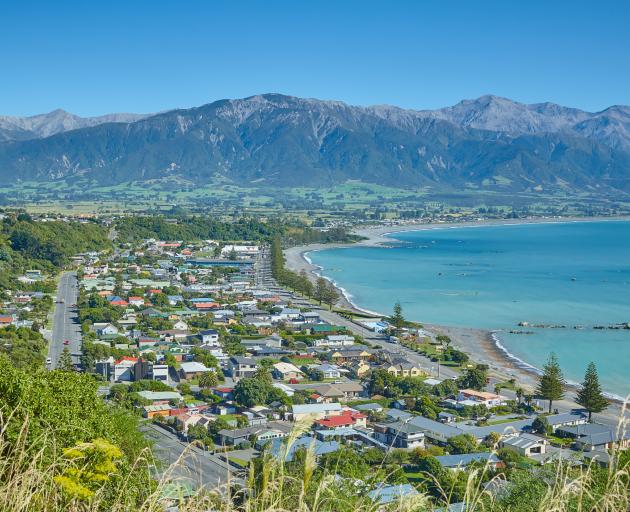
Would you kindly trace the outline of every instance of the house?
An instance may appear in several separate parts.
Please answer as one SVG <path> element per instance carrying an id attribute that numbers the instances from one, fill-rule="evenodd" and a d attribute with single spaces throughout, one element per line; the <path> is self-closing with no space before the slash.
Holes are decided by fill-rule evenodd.
<path id="1" fill-rule="evenodd" d="M 300 380 L 304 378 L 303 373 L 294 365 L 290 363 L 282 362 L 278 362 L 273 365 L 273 376 L 278 379 L 283 380 Z"/>
<path id="2" fill-rule="evenodd" d="M 313 340 L 313 346 L 318 347 L 339 347 L 350 346 L 354 344 L 355 340 L 353 336 L 345 335 L 329 335 L 324 338 L 318 339 Z"/>
<path id="3" fill-rule="evenodd" d="M 313 387 L 313 390 L 326 401 L 330 402 L 336 400 L 342 401 L 345 400 L 359 397 L 364 393 L 364 389 L 362 385 L 357 382 L 351 382 L 344 383 L 330 384 L 323 384 Z"/>
<path id="4" fill-rule="evenodd" d="M 151 377 L 153 380 L 165 382 L 168 381 L 169 369 L 168 365 L 162 364 L 153 364 L 151 370 Z"/>
<path id="5" fill-rule="evenodd" d="M 142 413 L 143 417 L 148 418 L 152 418 L 156 416 L 169 416 L 172 408 L 168 403 L 164 404 L 152 405 L 142 406 Z"/>
<path id="6" fill-rule="evenodd" d="M 170 306 L 175 306 L 178 304 L 183 302 L 183 296 L 179 295 L 168 295 L 167 298 Z"/>
<path id="7" fill-rule="evenodd" d="M 339 415 L 326 418 L 315 421 L 315 427 L 323 429 L 333 429 L 343 427 L 353 427 L 358 426 L 365 427 L 367 416 L 362 413 L 350 410 L 345 410 Z"/>
<path id="8" fill-rule="evenodd" d="M 252 377 L 255 373 L 257 369 L 257 364 L 255 360 L 251 358 L 240 356 L 234 356 L 229 359 L 228 364 L 228 369 L 232 378 L 238 378 Z"/>
<path id="9" fill-rule="evenodd" d="M 322 403 L 320 404 L 297 404 L 293 405 L 291 410 L 293 421 L 300 421 L 311 417 L 314 420 L 338 415 L 342 413 L 342 406 L 338 403 Z"/>
<path id="10" fill-rule="evenodd" d="M 404 502 L 405 500 L 414 498 L 420 494 L 411 484 L 397 484 L 399 485 L 384 486 L 380 486 L 371 491 L 367 494 L 370 499 L 383 507 L 392 503 Z"/>
<path id="11" fill-rule="evenodd" d="M 182 400 L 181 394 L 175 391 L 156 391 L 144 390 L 137 393 L 140 397 L 146 400 L 153 402 L 154 405 L 165 404 L 172 400 L 178 402 Z"/>
<path id="12" fill-rule="evenodd" d="M 14 316 L 10 315 L 4 315 L 0 316 L 0 328 L 8 327 L 16 322 L 16 318 Z"/>
<path id="13" fill-rule="evenodd" d="M 182 433 L 187 433 L 189 428 L 193 426 L 199 425 L 207 428 L 215 419 L 211 416 L 207 415 L 198 413 L 186 413 L 176 416 L 176 423 L 180 426 Z"/>
<path id="14" fill-rule="evenodd" d="M 621 449 L 625 449 L 630 448 L 630 430 L 593 423 L 588 424 L 560 427 L 556 431 L 556 435 L 573 439 L 575 447 L 582 451 L 604 451 L 616 448 Z"/>
<path id="15" fill-rule="evenodd" d="M 143 297 L 136 296 L 132 296 L 128 298 L 128 302 L 130 306 L 138 307 L 142 307 L 144 305 L 145 301 Z"/>
<path id="16" fill-rule="evenodd" d="M 154 308 L 148 308 L 141 311 L 140 314 L 145 317 L 154 318 L 165 318 L 167 315 L 158 310 Z"/>
<path id="17" fill-rule="evenodd" d="M 95 363 L 95 374 L 99 375 L 106 381 L 110 381 L 114 370 L 114 366 L 115 362 L 113 357 L 111 355 L 109 358 L 102 360 L 97 360 Z M 106 345 L 109 346 L 109 344 Z"/>
<path id="18" fill-rule="evenodd" d="M 371 412 L 378 413 L 382 412 L 384 410 L 383 406 L 378 403 L 374 402 L 370 403 L 367 403 L 354 406 L 353 407 L 353 408 L 363 412 L 367 413 Z"/>
<path id="19" fill-rule="evenodd" d="M 136 357 L 124 356 L 114 362 L 114 368 L 113 377 L 115 382 L 129 381 L 133 381 L 133 367 L 138 360 Z"/>
<path id="20" fill-rule="evenodd" d="M 338 366 L 328 364 L 324 364 L 311 366 L 308 368 L 322 372 L 324 379 L 338 379 L 342 377 L 342 372 Z M 348 370 L 344 370 L 345 373 Z"/>
<path id="21" fill-rule="evenodd" d="M 457 416 L 451 413 L 444 411 L 442 411 L 438 413 L 438 420 L 442 422 L 443 423 L 452 423 L 456 421 L 457 420 Z"/>
<path id="22" fill-rule="evenodd" d="M 195 379 L 208 372 L 214 371 L 214 369 L 208 368 L 203 364 L 199 362 L 193 361 L 191 362 L 182 362 L 180 366 L 179 373 L 181 379 L 188 380 Z"/>
<path id="23" fill-rule="evenodd" d="M 216 302 L 197 302 L 193 305 L 196 311 L 208 311 L 219 308 L 220 304 Z"/>
<path id="24" fill-rule="evenodd" d="M 335 351 L 331 355 L 332 360 L 336 363 L 344 363 L 365 362 L 369 360 L 372 356 L 371 352 L 365 347 L 359 346 L 352 346 L 354 347 L 343 348 Z"/>
<path id="25" fill-rule="evenodd" d="M 173 330 L 182 331 L 187 331 L 189 327 L 187 323 L 182 320 L 178 320 L 174 322 L 173 326 Z"/>
<path id="26" fill-rule="evenodd" d="M 287 308 L 283 308 L 278 315 L 277 315 L 280 320 L 296 320 L 301 317 L 301 313 L 299 309 Z"/>
<path id="27" fill-rule="evenodd" d="M 232 398 L 233 392 L 233 388 L 227 387 L 215 387 L 217 388 L 213 388 L 213 393 L 221 398 L 225 400 L 231 400 Z"/>
<path id="28" fill-rule="evenodd" d="M 415 364 L 407 361 L 400 360 L 385 367 L 386 371 L 392 375 L 399 377 L 415 377 L 420 376 L 426 373 L 419 367 Z"/>
<path id="29" fill-rule="evenodd" d="M 219 444 L 234 446 L 246 441 L 255 440 L 252 444 L 263 445 L 270 441 L 283 438 L 288 436 L 292 429 L 291 423 L 278 421 L 279 422 L 270 422 L 263 425 L 258 425 L 250 426 L 238 429 L 223 429 L 218 432 Z"/>
<path id="30" fill-rule="evenodd" d="M 208 345 L 219 346 L 219 331 L 212 329 L 207 329 L 199 332 L 198 334 L 201 340 L 204 345 Z"/>
<path id="31" fill-rule="evenodd" d="M 305 323 L 311 324 L 315 324 L 320 322 L 320 316 L 317 312 L 311 311 L 307 312 L 305 312 L 301 313 L 301 320 Z"/>
<path id="32" fill-rule="evenodd" d="M 478 404 L 482 404 L 489 408 L 498 406 L 505 405 L 506 397 L 494 393 L 482 391 L 478 391 L 471 389 L 464 389 L 459 391 L 457 399 L 460 402 L 468 400 L 472 400 Z"/>
<path id="33" fill-rule="evenodd" d="M 389 423 L 378 423 L 374 425 L 374 437 L 381 442 L 393 448 L 411 449 L 418 448 L 424 448 L 425 438 L 425 434 L 422 428 L 412 424 L 408 421 L 396 421 Z"/>
<path id="34" fill-rule="evenodd" d="M 529 457 L 534 454 L 545 454 L 549 443 L 546 439 L 529 433 L 522 433 L 518 435 L 506 438 L 501 441 L 501 446 L 504 448 L 510 449 L 525 457 Z"/>
<path id="35" fill-rule="evenodd" d="M 107 297 L 107 301 L 108 300 L 110 305 L 115 306 L 122 307 L 126 307 L 130 304 L 128 302 L 120 297 L 116 296 L 111 296 Z"/>
<path id="36" fill-rule="evenodd" d="M 491 452 L 481 452 L 479 453 L 472 453 L 452 455 L 437 456 L 436 459 L 441 465 L 443 467 L 450 470 L 461 470 L 466 468 L 470 464 L 474 462 L 478 462 L 494 470 L 499 467 L 503 467 L 503 464 L 497 455 Z"/>
<path id="37" fill-rule="evenodd" d="M 117 327 L 110 323 L 94 323 L 92 328 L 97 335 L 98 336 L 114 335 L 118 335 L 119 331 Z"/>
<path id="38" fill-rule="evenodd" d="M 295 394 L 295 390 L 291 387 L 285 384 L 279 382 L 275 382 L 272 386 L 284 392 L 287 396 L 291 397 Z"/>
<path id="39" fill-rule="evenodd" d="M 312 335 L 321 334 L 325 335 L 343 333 L 347 331 L 346 326 L 338 326 L 324 323 L 322 324 L 316 324 L 311 326 L 310 330 Z"/>
<path id="40" fill-rule="evenodd" d="M 546 417 L 548 424 L 554 433 L 560 428 L 563 427 L 583 425 L 588 423 L 588 415 L 582 412 L 575 412 L 555 414 Z"/>
<path id="41" fill-rule="evenodd" d="M 350 364 L 349 369 L 355 376 L 359 378 L 363 378 L 371 369 L 370 365 L 363 361 L 357 361 Z"/>
<path id="42" fill-rule="evenodd" d="M 309 436 L 299 438 L 288 447 L 279 439 L 272 440 L 269 450 L 274 457 L 283 458 L 287 461 L 292 461 L 297 451 L 301 449 L 312 450 L 316 459 L 327 453 L 332 453 L 340 449 L 340 444 L 336 441 L 330 441 L 326 442 Z"/>
<path id="43" fill-rule="evenodd" d="M 242 311 L 242 316 L 243 320 L 247 322 L 263 321 L 269 321 L 271 317 L 269 313 L 263 310 L 253 308 L 251 309 L 247 309 Z"/>

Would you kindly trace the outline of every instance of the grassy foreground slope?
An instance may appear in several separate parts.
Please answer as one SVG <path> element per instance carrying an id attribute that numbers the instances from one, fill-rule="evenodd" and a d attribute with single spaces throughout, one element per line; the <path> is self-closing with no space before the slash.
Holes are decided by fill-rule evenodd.
<path id="1" fill-rule="evenodd" d="M 162 498 L 171 488 L 169 483 L 153 481 L 151 469 L 153 462 L 150 451 L 138 430 L 138 419 L 127 412 L 107 404 L 96 393 L 97 383 L 89 376 L 68 372 L 37 369 L 26 371 L 15 368 L 7 358 L 0 358 L 0 510 L 7 512 L 46 511 L 162 511 L 171 501 Z M 312 452 L 303 451 L 290 463 L 281 463 L 267 455 L 252 464 L 248 480 L 249 492 L 225 489 L 222 497 L 212 492 L 198 492 L 180 505 L 180 510 L 199 512 L 212 510 L 221 511 L 269 512 L 273 511 L 336 512 L 380 509 L 366 495 L 375 483 L 369 474 L 362 481 L 336 476 L 348 470 L 338 466 L 346 463 L 341 459 L 334 465 L 318 465 Z M 615 456 L 610 469 L 595 467 L 583 468 L 558 465 L 527 469 L 510 468 L 510 482 L 503 491 L 494 495 L 484 490 L 489 468 L 477 467 L 464 477 L 453 480 L 467 503 L 466 511 L 531 512 L 626 511 L 630 503 L 630 463 L 627 451 L 622 457 Z M 441 509 L 422 492 L 411 499 L 390 504 L 384 509 L 395 511 L 431 511 Z M 449 502 L 454 489 L 439 488 L 444 501 Z M 420 487 L 421 491 L 437 484 L 427 475 Z M 290 443 L 308 425 L 299 425 L 290 439 Z M 358 467 L 361 461 L 348 461 Z"/>

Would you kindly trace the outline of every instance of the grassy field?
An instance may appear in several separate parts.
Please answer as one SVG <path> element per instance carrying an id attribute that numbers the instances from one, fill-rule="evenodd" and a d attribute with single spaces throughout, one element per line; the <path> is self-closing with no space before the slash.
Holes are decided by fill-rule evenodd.
<path id="1" fill-rule="evenodd" d="M 26 182 L 0 187 L 0 201 L 6 205 L 21 206 L 34 213 L 91 214 L 122 214 L 131 212 L 170 211 L 175 207 L 181 207 L 192 211 L 218 213 L 228 216 L 238 213 L 265 216 L 281 213 L 309 223 L 315 220 L 324 223 L 342 218 L 373 219 L 386 219 L 438 215 L 449 217 L 453 220 L 491 208 L 494 214 L 507 215 L 514 208 L 522 213 L 564 215 L 630 213 L 630 204 L 584 194 L 563 195 L 542 193 L 506 194 L 492 190 L 465 189 L 448 192 L 432 190 L 426 187 L 413 189 L 389 187 L 356 181 L 351 181 L 330 187 L 317 188 L 295 187 L 290 188 L 246 187 L 223 180 L 199 185 L 178 177 L 169 177 L 162 180 L 135 182 L 106 186 L 92 180 L 76 178 L 72 181 L 56 181 L 44 183 Z M 498 183 L 502 177 L 495 177 Z"/>

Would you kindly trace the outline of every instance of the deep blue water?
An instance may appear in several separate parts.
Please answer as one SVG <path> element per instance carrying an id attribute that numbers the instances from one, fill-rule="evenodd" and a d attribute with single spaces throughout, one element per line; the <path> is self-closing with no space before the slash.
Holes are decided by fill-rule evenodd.
<path id="1" fill-rule="evenodd" d="M 343 287 L 357 306 L 388 314 L 396 300 L 400 301 L 407 318 L 431 323 L 503 330 L 499 335 L 502 343 L 510 352 L 527 362 L 540 367 L 551 351 L 555 351 L 568 379 L 581 382 L 586 364 L 592 360 L 597 364 L 603 386 L 609 391 L 624 396 L 630 393 L 630 330 L 593 330 L 593 326 L 630 322 L 630 222 L 624 221 L 591 222 L 450 228 L 400 233 L 391 236 L 399 241 L 392 247 L 357 247 L 311 252 L 309 258 L 323 269 L 322 273 Z M 533 329 L 534 335 L 507 334 L 505 330 L 516 329 L 520 320 L 535 324 L 563 324 L 567 329 Z"/>

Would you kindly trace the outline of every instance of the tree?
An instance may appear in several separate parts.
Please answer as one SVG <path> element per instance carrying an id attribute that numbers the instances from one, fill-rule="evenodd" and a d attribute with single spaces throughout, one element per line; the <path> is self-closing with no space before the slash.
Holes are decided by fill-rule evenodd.
<path id="1" fill-rule="evenodd" d="M 497 432 L 491 432 L 484 438 L 483 442 L 484 446 L 485 446 L 491 449 L 494 449 L 498 444 L 501 439 L 501 435 Z"/>
<path id="2" fill-rule="evenodd" d="M 458 454 L 471 453 L 477 451 L 477 442 L 475 438 L 470 434 L 459 434 L 461 435 L 454 436 L 449 439 L 447 445 L 450 453 L 454 454 Z"/>
<path id="3" fill-rule="evenodd" d="M 329 307 L 332 310 L 333 305 L 339 300 L 340 295 L 337 290 L 336 286 L 331 282 L 329 282 L 326 287 L 325 293 L 325 297 L 324 301 Z"/>
<path id="4" fill-rule="evenodd" d="M 560 400 L 564 397 L 565 380 L 561 369 L 558 363 L 555 353 L 551 353 L 547 362 L 543 368 L 543 374 L 542 374 L 536 391 L 539 396 L 549 401 L 549 413 L 551 413 L 553 401 Z"/>
<path id="5" fill-rule="evenodd" d="M 316 282 L 315 289 L 313 294 L 313 298 L 318 301 L 320 305 L 326 300 L 327 296 L 327 281 L 323 277 L 319 277 Z"/>
<path id="6" fill-rule="evenodd" d="M 71 355 L 67 347 L 64 348 L 58 362 L 57 369 L 64 371 L 74 371 L 74 367 Z"/>
<path id="7" fill-rule="evenodd" d="M 218 383 L 218 379 L 217 375 L 214 371 L 210 371 L 202 374 L 199 378 L 199 386 L 202 388 L 210 388 L 216 386 Z"/>
<path id="8" fill-rule="evenodd" d="M 487 371 L 479 365 L 474 368 L 467 369 L 465 374 L 459 378 L 459 383 L 461 387 L 466 388 L 482 391 L 486 385 Z"/>
<path id="9" fill-rule="evenodd" d="M 402 307 L 399 301 L 394 304 L 393 313 L 391 317 L 391 321 L 398 333 L 404 327 L 405 323 L 405 319 L 402 311 Z"/>
<path id="10" fill-rule="evenodd" d="M 548 421 L 545 416 L 539 416 L 532 422 L 532 432 L 539 434 L 547 434 L 550 429 Z"/>
<path id="11" fill-rule="evenodd" d="M 177 363 L 177 361 L 174 355 L 169 352 L 166 352 L 164 356 L 164 361 L 162 362 L 170 367 L 175 367 Z"/>
<path id="12" fill-rule="evenodd" d="M 578 392 L 576 402 L 584 407 L 589 412 L 589 421 L 591 421 L 592 415 L 593 412 L 598 413 L 603 411 L 609 406 L 608 401 L 604 396 L 599 381 L 597 370 L 594 363 L 590 362 L 586 370 L 584 380 Z"/>
<path id="13" fill-rule="evenodd" d="M 234 389 L 234 400 L 238 403 L 247 407 L 252 407 L 256 405 L 260 405 L 265 404 L 268 396 L 268 387 L 271 385 L 258 378 L 246 378 L 239 380 Z"/>

